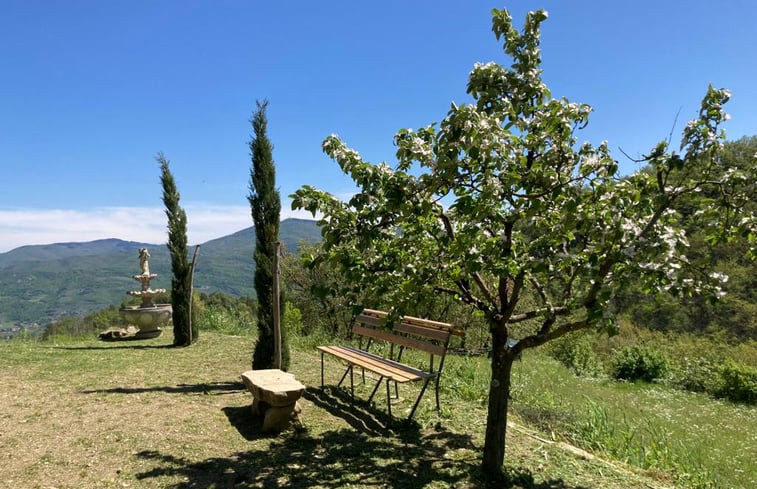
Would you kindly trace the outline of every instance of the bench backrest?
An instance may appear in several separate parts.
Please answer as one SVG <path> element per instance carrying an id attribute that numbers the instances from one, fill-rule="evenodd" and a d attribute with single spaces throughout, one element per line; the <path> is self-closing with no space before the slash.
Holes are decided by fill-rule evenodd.
<path id="1" fill-rule="evenodd" d="M 400 347 L 399 356 L 404 348 L 409 348 L 431 354 L 431 365 L 430 370 L 434 371 L 434 356 L 440 356 L 439 369 L 441 371 L 451 335 L 462 336 L 463 332 L 450 324 L 407 316 L 402 317 L 392 325 L 391 331 L 387 329 L 385 325 L 386 312 L 369 309 L 365 309 L 362 314 L 357 316 L 353 328 L 353 333 L 367 338 L 384 341 Z"/>

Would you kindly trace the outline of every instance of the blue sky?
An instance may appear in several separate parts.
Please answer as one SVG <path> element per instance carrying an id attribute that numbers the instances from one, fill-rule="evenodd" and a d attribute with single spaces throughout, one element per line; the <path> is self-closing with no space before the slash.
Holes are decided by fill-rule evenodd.
<path id="1" fill-rule="evenodd" d="M 578 139 L 596 143 L 608 140 L 625 173 L 638 168 L 617 149 L 637 157 L 669 134 L 679 111 L 674 142 L 688 119 L 694 118 L 708 83 L 731 89 L 733 96 L 727 108 L 733 119 L 725 126 L 730 139 L 757 134 L 757 1 L 641 0 L 623 2 L 526 0 L 505 2 L 425 0 L 368 2 L 347 1 L 159 0 L 0 0 L 0 253 L 21 245 L 114 237 L 160 243 L 166 239 L 156 155 L 161 150 L 170 161 L 188 215 L 190 242 L 199 243 L 251 226 L 248 204 L 250 118 L 256 99 L 269 98 L 269 130 L 286 217 L 291 215 L 287 196 L 306 183 L 346 197 L 354 188 L 320 149 L 324 137 L 335 132 L 371 162 L 393 161 L 392 136 L 401 127 L 421 127 L 443 118 L 452 102 L 466 103 L 466 78 L 475 62 L 509 63 L 491 32 L 490 9 L 508 7 L 519 27 L 527 11 L 542 7 L 549 11 L 542 38 L 544 77 L 554 96 L 592 105 L 596 111 Z"/>

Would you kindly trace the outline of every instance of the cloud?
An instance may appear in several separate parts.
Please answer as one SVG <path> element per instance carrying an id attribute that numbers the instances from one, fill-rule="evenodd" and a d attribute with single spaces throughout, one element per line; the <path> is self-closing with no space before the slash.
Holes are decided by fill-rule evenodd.
<path id="1" fill-rule="evenodd" d="M 0 209 L 0 254 L 21 246 L 69 242 L 82 242 L 110 238 L 151 243 L 162 243 L 167 241 L 167 221 L 163 207 L 103 207 L 81 210 L 59 209 Z M 191 244 L 198 244 L 236 232 L 252 225 L 249 206 L 227 206 L 196 204 L 182 205 L 187 213 L 188 229 L 188 239 Z M 281 219 L 292 217 L 312 219 L 312 215 L 306 212 L 289 210 L 288 203 L 282 202 Z"/>

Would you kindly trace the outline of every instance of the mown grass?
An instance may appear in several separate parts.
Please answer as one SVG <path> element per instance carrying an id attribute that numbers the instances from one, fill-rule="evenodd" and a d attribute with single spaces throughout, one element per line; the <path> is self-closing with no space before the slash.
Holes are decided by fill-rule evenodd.
<path id="1" fill-rule="evenodd" d="M 485 487 L 478 469 L 486 414 L 485 403 L 488 369 L 486 357 L 449 357 L 442 384 L 442 414 L 433 410 L 433 395 L 427 395 L 412 425 L 388 421 L 383 397 L 377 397 L 376 407 L 356 402 L 332 388 L 341 373 L 336 362 L 327 362 L 325 390 L 320 388 L 320 359 L 312 347 L 313 340 L 292 338 L 292 372 L 308 387 L 303 404 L 302 427 L 274 437 L 264 436 L 248 409 L 251 399 L 239 381 L 239 374 L 249 366 L 254 338 L 205 331 L 196 345 L 182 349 L 171 348 L 171 334 L 149 341 L 105 343 L 90 339 L 39 343 L 16 341 L 0 343 L 0 478 L 7 487 L 165 487 L 182 488 L 219 487 Z M 645 386 L 579 379 L 545 356 L 535 352 L 516 364 L 512 405 L 514 426 L 509 429 L 506 467 L 511 488 L 654 487 L 711 483 L 715 487 L 754 487 L 757 470 L 749 455 L 755 453 L 756 411 L 696 395 L 670 391 L 658 386 Z M 705 447 L 681 468 L 639 464 L 644 470 L 634 470 L 635 458 L 602 444 L 630 431 L 642 433 L 649 424 L 673 452 L 681 445 Z M 415 393 L 402 386 L 403 401 L 392 408 L 398 417 L 407 412 Z M 563 444 L 568 440 L 605 454 L 598 459 Z M 358 397 L 366 398 L 369 386 L 358 386 Z M 681 463 L 681 457 L 669 456 L 673 465 Z"/>

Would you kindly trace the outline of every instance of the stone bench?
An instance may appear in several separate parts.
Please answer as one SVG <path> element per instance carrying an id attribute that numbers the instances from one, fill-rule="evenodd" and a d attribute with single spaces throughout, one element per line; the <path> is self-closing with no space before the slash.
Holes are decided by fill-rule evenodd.
<path id="1" fill-rule="evenodd" d="M 252 393 L 253 401 L 251 408 L 252 414 L 263 417 L 262 431 L 267 432 L 280 432 L 287 428 L 297 417 L 301 410 L 298 402 L 306 387 L 295 379 L 294 375 L 277 369 L 263 369 L 261 370 L 249 370 L 241 374 L 241 379 L 248 390 Z"/>

